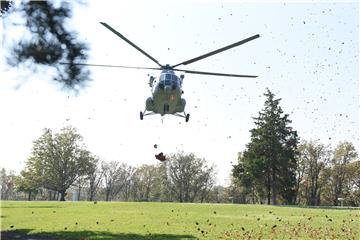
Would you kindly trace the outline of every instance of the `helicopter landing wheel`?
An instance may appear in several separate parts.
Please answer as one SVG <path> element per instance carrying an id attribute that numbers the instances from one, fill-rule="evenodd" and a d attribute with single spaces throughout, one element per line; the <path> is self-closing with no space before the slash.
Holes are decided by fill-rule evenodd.
<path id="1" fill-rule="evenodd" d="M 144 116 L 142 111 L 140 111 L 140 120 L 143 120 L 143 116 Z"/>
<path id="2" fill-rule="evenodd" d="M 188 122 L 189 120 L 190 114 L 186 114 L 185 121 Z"/>

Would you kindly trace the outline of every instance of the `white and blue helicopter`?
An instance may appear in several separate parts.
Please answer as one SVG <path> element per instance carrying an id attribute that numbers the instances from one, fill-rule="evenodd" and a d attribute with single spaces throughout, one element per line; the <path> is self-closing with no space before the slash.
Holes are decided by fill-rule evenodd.
<path id="1" fill-rule="evenodd" d="M 99 22 L 105 27 L 143 54 L 158 65 L 159 67 L 155 68 L 147 67 L 138 67 L 114 65 L 88 64 L 77 64 L 80 65 L 107 67 L 131 68 L 138 69 L 161 70 L 160 77 L 157 79 L 150 75 L 149 84 L 153 96 L 147 98 L 145 105 L 145 110 L 140 112 L 140 119 L 143 120 L 144 116 L 156 114 L 160 114 L 162 116 L 169 114 L 185 118 L 188 123 L 190 115 L 185 113 L 185 107 L 186 103 L 185 99 L 181 97 L 183 93 L 182 86 L 184 75 L 176 76 L 175 71 L 193 74 L 212 75 L 230 77 L 236 77 L 255 78 L 258 76 L 210 72 L 198 71 L 181 69 L 175 68 L 181 65 L 187 65 L 219 53 L 225 51 L 253 40 L 259 37 L 258 34 L 232 44 L 197 57 L 174 65 L 161 65 L 158 61 L 136 45 L 106 23 Z"/>

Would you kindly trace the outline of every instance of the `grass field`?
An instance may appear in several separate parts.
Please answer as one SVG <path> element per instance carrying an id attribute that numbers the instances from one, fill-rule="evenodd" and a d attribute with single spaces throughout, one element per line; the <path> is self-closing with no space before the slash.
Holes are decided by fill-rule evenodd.
<path id="1" fill-rule="evenodd" d="M 338 209 L 315 209 L 287 207 L 280 207 L 257 205 L 205 204 L 155 203 L 114 202 L 99 202 L 95 204 L 91 202 L 20 202 L 6 201 L 1 203 L 1 230 L 4 238 L 11 238 L 11 233 L 16 233 L 20 236 L 29 235 L 34 239 L 155 239 L 167 239 L 171 240 L 190 239 L 360 239 L 360 210 Z"/>

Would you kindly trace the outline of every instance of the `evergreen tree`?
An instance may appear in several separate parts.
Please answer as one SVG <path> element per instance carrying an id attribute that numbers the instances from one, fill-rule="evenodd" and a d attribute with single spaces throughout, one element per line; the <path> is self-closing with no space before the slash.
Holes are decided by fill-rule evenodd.
<path id="1" fill-rule="evenodd" d="M 27 68 L 31 69 L 36 73 L 41 66 L 50 67 L 53 73 L 54 71 L 53 80 L 58 82 L 68 89 L 77 90 L 81 87 L 85 86 L 86 82 L 90 80 L 89 76 L 89 72 L 85 66 L 77 63 L 85 63 L 88 57 L 88 48 L 87 44 L 79 40 L 78 33 L 69 29 L 69 24 L 68 22 L 72 15 L 72 8 L 74 1 L 30 1 L 22 0 L 18 7 L 12 7 L 12 1 L 1 1 L 1 14 L 6 14 L 8 18 L 11 27 L 18 27 L 22 26 L 25 34 L 16 41 L 12 41 L 11 45 L 11 49 L 7 57 L 7 61 L 10 66 L 19 66 L 24 63 Z M 68 64 L 59 64 L 64 61 Z M 12 20 L 17 22 L 15 24 Z"/>
<path id="2" fill-rule="evenodd" d="M 282 200 L 287 203 L 293 203 L 295 199 L 296 173 L 296 159 L 295 159 L 298 140 L 297 132 L 292 130 L 289 125 L 292 121 L 288 119 L 288 114 L 284 114 L 279 104 L 281 99 L 275 99 L 275 95 L 267 88 L 265 105 L 264 109 L 260 112 L 258 117 L 254 118 L 256 127 L 251 130 L 251 141 L 246 145 L 246 149 L 240 159 L 238 164 L 233 167 L 233 176 L 239 179 L 241 184 L 248 188 L 250 186 L 257 191 L 260 196 L 265 194 L 267 199 L 267 203 L 277 204 L 278 196 L 281 196 Z"/>

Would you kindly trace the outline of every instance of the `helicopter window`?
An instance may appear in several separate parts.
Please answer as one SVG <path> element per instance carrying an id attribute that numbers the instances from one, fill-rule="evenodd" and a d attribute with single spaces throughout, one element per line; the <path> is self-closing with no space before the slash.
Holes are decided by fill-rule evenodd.
<path id="1" fill-rule="evenodd" d="M 166 80 L 171 80 L 171 76 L 173 75 L 169 74 L 166 74 Z"/>
<path id="2" fill-rule="evenodd" d="M 160 81 L 164 81 L 165 79 L 166 74 L 162 74 L 160 77 Z"/>

